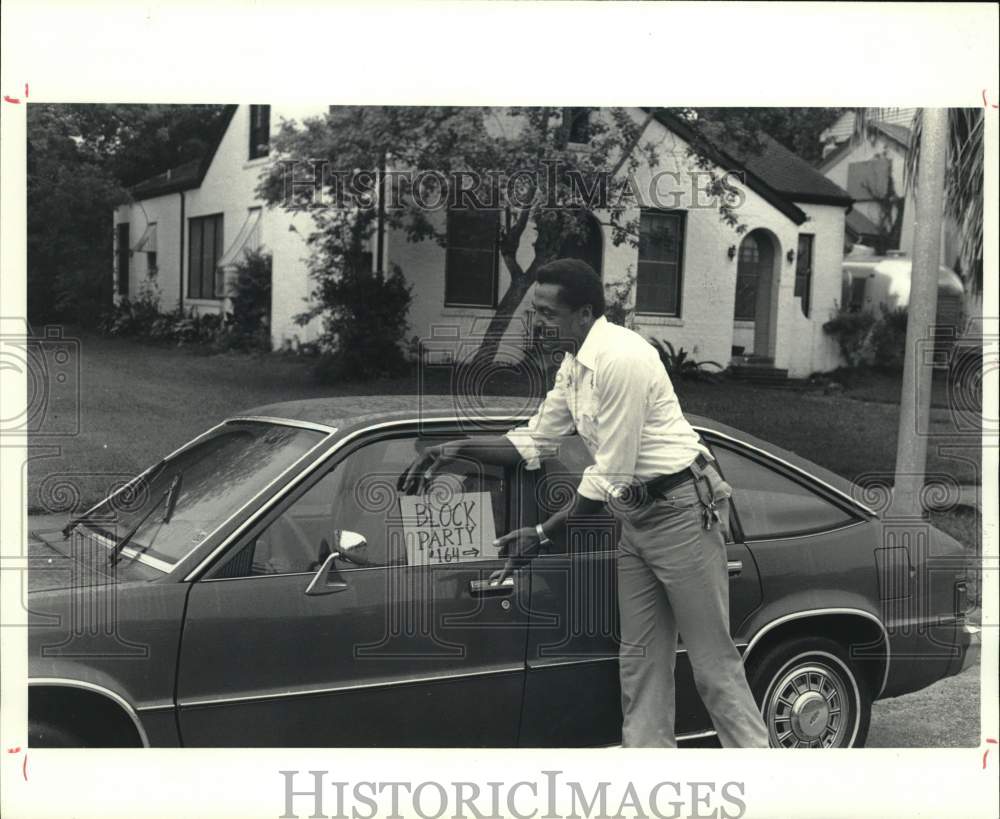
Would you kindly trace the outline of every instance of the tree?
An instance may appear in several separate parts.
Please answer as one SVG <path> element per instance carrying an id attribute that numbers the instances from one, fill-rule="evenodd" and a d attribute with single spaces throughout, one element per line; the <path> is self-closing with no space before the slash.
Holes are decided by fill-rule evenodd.
<path id="1" fill-rule="evenodd" d="M 699 117 L 704 120 L 725 126 L 731 137 L 739 137 L 741 131 L 745 143 L 757 139 L 760 132 L 764 132 L 788 149 L 807 161 L 814 163 L 822 159 L 822 146 L 820 142 L 820 134 L 834 123 L 848 108 L 707 108 L 701 107 L 696 109 Z"/>
<path id="2" fill-rule="evenodd" d="M 643 161 L 655 169 L 659 162 L 657 147 L 648 137 L 648 127 L 658 112 L 651 108 L 637 114 L 619 107 L 595 115 L 596 109 L 576 108 L 369 107 L 343 106 L 301 123 L 284 122 L 274 141 L 276 160 L 263 175 L 257 194 L 272 206 L 311 209 L 317 228 L 307 239 L 324 258 L 315 266 L 317 310 L 324 310 L 325 278 L 343 275 L 371 242 L 380 217 L 388 227 L 403 230 L 410 241 L 434 240 L 444 245 L 447 238 L 440 219 L 431 219 L 428 204 L 500 210 L 502 216 L 497 245 L 510 279 L 476 355 L 476 364 L 493 362 L 502 337 L 542 265 L 556 257 L 567 240 L 583 238 L 589 220 L 599 213 L 614 245 L 639 242 L 632 175 Z M 726 120 L 701 119 L 690 109 L 672 109 L 699 137 L 691 147 L 691 159 L 710 176 L 709 193 L 717 193 L 721 218 L 738 229 L 739 223 L 729 204 L 730 187 L 713 162 L 702 129 L 712 123 L 728 142 L 752 150 L 760 135 L 763 109 L 743 109 Z M 523 241 L 532 234 L 532 258 L 525 267 L 518 258 Z M 380 209 L 374 204 L 388 200 L 390 206 Z M 504 186 L 504 197 L 495 196 L 498 186 Z"/>
<path id="3" fill-rule="evenodd" d="M 27 232 L 28 312 L 33 321 L 62 320 L 90 324 L 111 302 L 111 275 L 112 235 L 109 216 L 114 206 L 128 199 L 127 186 L 205 153 L 218 126 L 223 106 L 157 105 L 30 104 L 27 108 Z"/>

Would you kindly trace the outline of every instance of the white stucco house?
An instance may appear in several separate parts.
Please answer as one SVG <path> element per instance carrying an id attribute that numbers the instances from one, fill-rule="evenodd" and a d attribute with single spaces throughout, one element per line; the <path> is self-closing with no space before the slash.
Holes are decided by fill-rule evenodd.
<path id="1" fill-rule="evenodd" d="M 642 238 L 638 245 L 614 245 L 596 218 L 587 237 L 565 247 L 565 253 L 587 259 L 609 285 L 635 274 L 634 328 L 648 337 L 667 340 L 699 360 L 752 363 L 797 377 L 838 366 L 837 344 L 821 330 L 841 296 L 841 270 L 845 240 L 845 219 L 853 200 L 841 186 L 766 136 L 763 153 L 744 159 L 715 144 L 706 148 L 719 169 L 741 173 L 737 217 L 746 230 L 740 234 L 721 220 L 716 205 L 698 199 L 696 169 L 686 149 L 695 136 L 686 122 L 658 112 L 646 136 L 657 144 L 661 161 L 656 169 L 643 164 L 635 178 L 638 203 L 632 215 L 639 220 Z M 175 168 L 132 188 L 132 201 L 114 211 L 116 293 L 131 296 L 150 286 L 159 294 L 161 308 L 219 312 L 226 309 L 227 279 L 240 255 L 248 248 L 265 248 L 273 257 L 272 337 L 275 347 L 314 340 L 320 328 L 317 321 L 303 328 L 292 319 L 304 309 L 310 290 L 305 239 L 313 227 L 309 215 L 265 207 L 254 195 L 258 175 L 268 162 L 269 131 L 280 119 L 322 114 L 326 107 L 228 106 L 218 141 L 202 161 Z M 409 333 L 424 339 L 454 339 L 465 353 L 471 351 L 510 281 L 487 221 L 501 218 L 496 211 L 472 217 L 444 210 L 431 215 L 447 228 L 448 243 L 410 242 L 402 234 L 386 228 L 372 264 L 398 265 L 413 286 Z M 525 298 L 504 342 L 512 348 L 523 348 L 531 298 Z M 531 262 L 533 236 L 529 230 L 521 241 L 519 261 L 526 268 Z"/>

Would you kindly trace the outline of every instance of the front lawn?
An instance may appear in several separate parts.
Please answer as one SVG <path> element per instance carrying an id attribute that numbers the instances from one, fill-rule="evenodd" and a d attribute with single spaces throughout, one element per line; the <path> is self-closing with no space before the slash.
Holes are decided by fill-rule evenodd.
<path id="1" fill-rule="evenodd" d="M 417 375 L 358 384 L 321 385 L 311 378 L 308 361 L 275 355 L 206 354 L 188 350 L 143 345 L 127 340 L 80 333 L 81 380 L 78 400 L 55 392 L 46 412 L 61 418 L 80 409 L 80 433 L 72 437 L 32 436 L 28 474 L 28 505 L 31 510 L 68 511 L 85 507 L 105 494 L 112 484 L 129 478 L 209 426 L 240 410 L 276 401 L 339 395 L 414 394 L 419 386 Z M 716 419 L 780 445 L 852 479 L 875 473 L 891 474 L 895 458 L 898 405 L 854 399 L 851 393 L 830 395 L 725 382 L 715 384 L 681 381 L 676 385 L 684 410 Z M 944 407 L 932 411 L 927 472 L 949 475 L 962 483 L 979 483 L 980 441 L 978 430 L 963 429 L 964 420 Z M 499 394 L 527 394 L 527 385 L 501 378 L 489 382 L 486 391 Z M 430 392 L 449 393 L 453 388 L 449 374 L 438 372 L 425 384 Z"/>

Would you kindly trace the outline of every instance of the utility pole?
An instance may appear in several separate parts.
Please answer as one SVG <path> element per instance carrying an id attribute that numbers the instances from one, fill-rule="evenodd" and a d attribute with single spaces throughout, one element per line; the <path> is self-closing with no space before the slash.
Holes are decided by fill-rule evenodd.
<path id="1" fill-rule="evenodd" d="M 948 109 L 925 109 L 923 113 L 919 163 L 915 196 L 916 202 L 911 289 L 909 303 L 892 509 L 896 517 L 918 517 L 924 514 L 921 497 L 925 476 L 933 368 L 928 346 L 936 314 L 945 175 L 948 146 Z"/>

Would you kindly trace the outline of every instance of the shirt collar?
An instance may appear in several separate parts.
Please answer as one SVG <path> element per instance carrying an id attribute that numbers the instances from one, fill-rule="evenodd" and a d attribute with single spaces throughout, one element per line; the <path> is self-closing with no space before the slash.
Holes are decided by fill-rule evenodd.
<path id="1" fill-rule="evenodd" d="M 591 370 L 595 369 L 597 353 L 601 350 L 605 333 L 608 323 L 606 317 L 602 315 L 595 320 L 576 355 L 576 360 L 582 365 Z"/>

